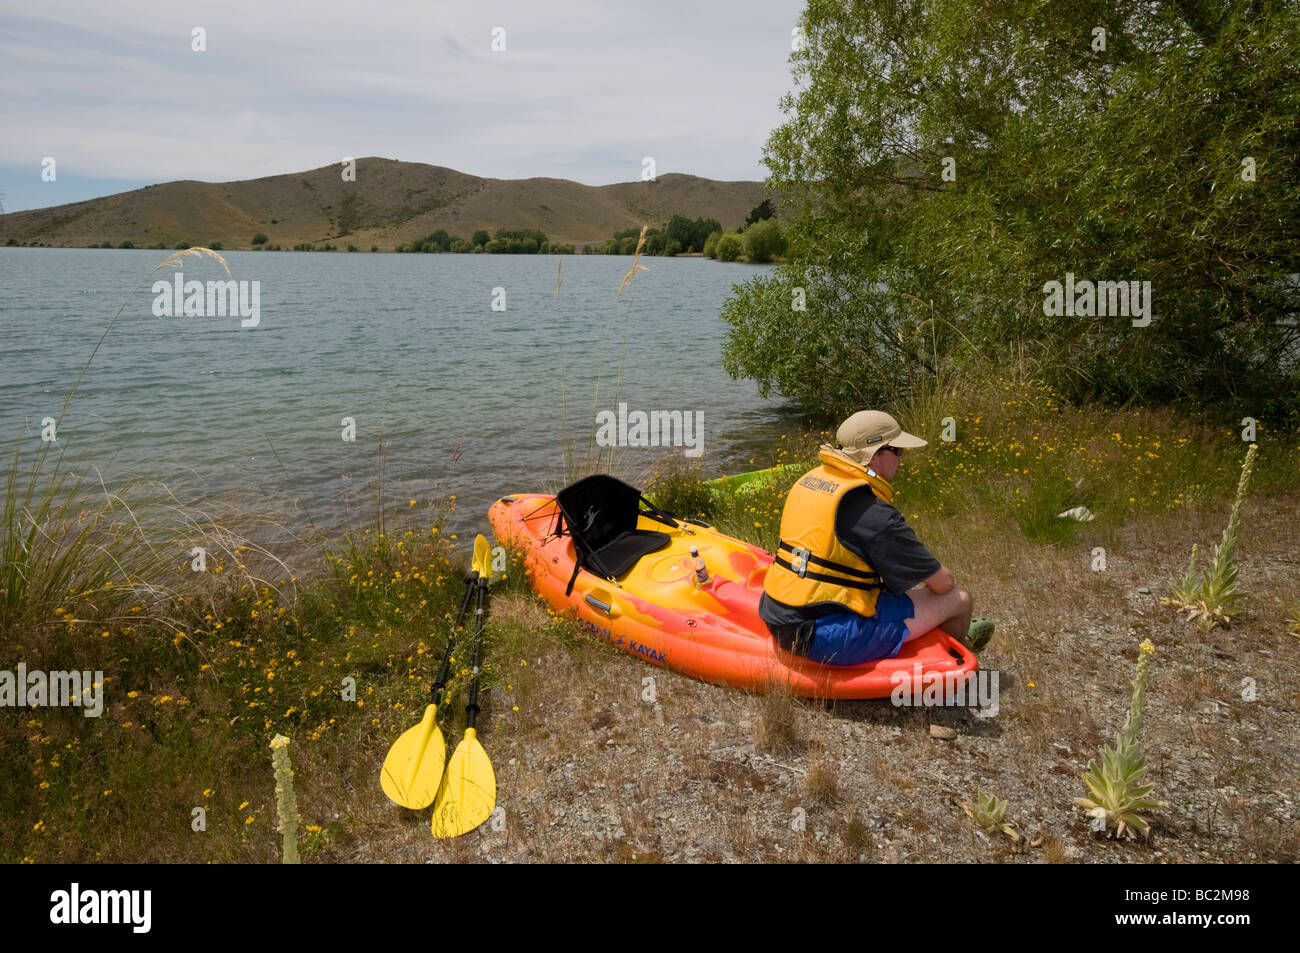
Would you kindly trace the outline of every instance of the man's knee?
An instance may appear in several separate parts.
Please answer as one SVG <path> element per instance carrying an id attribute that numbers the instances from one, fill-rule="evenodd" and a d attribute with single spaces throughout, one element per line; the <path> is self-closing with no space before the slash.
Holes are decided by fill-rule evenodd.
<path id="1" fill-rule="evenodd" d="M 972 599 L 969 591 L 961 586 L 954 590 L 955 598 L 959 610 L 963 612 L 970 609 L 972 605 Z"/>

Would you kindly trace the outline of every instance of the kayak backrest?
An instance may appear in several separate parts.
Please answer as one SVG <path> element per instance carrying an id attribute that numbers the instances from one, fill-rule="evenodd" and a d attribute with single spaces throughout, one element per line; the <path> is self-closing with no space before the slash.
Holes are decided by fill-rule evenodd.
<path id="1" fill-rule="evenodd" d="M 675 528 L 679 525 L 673 517 L 649 503 L 637 488 L 606 474 L 595 474 L 577 481 L 556 494 L 557 509 L 555 535 L 569 534 L 573 539 L 578 556 L 566 593 L 570 594 L 579 571 L 585 568 L 605 578 L 612 578 L 626 573 L 642 556 L 667 546 L 671 540 L 666 533 L 637 529 L 638 517 L 646 515 Z"/>

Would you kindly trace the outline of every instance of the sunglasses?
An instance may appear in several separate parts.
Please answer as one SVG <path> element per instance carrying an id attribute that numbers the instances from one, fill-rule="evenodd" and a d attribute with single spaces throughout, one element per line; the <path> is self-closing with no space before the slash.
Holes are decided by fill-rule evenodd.
<path id="1" fill-rule="evenodd" d="M 881 450 L 891 452 L 900 458 L 904 455 L 905 449 L 891 446 L 885 446 Z"/>

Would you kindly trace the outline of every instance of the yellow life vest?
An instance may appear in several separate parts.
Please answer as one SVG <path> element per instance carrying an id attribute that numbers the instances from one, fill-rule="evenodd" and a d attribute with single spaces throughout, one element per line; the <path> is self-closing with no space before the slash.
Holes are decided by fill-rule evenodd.
<path id="1" fill-rule="evenodd" d="M 893 500 L 893 490 L 889 483 L 873 471 L 831 448 L 823 448 L 819 455 L 822 464 L 805 474 L 790 490 L 781 516 L 780 545 L 765 579 L 765 592 L 773 599 L 794 607 L 830 602 L 865 616 L 874 616 L 882 581 L 867 562 L 843 545 L 835 531 L 835 515 L 845 492 L 868 484 L 875 495 L 887 503 Z"/>

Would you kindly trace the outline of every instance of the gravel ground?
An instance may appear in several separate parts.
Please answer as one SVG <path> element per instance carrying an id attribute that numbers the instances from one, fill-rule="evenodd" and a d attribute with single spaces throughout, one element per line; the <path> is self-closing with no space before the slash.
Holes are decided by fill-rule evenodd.
<path id="1" fill-rule="evenodd" d="M 538 641 L 528 667 L 530 682 L 489 702 L 481 735 L 497 770 L 500 812 L 484 827 L 453 842 L 435 842 L 428 834 L 427 813 L 404 812 L 385 803 L 355 818 L 355 837 L 332 854 L 342 860 L 537 862 L 769 862 L 773 861 L 1190 863 L 1300 861 L 1300 815 L 1296 784 L 1300 755 L 1300 699 L 1293 674 L 1300 660 L 1300 642 L 1281 619 L 1300 578 L 1294 499 L 1255 506 L 1240 542 L 1241 584 L 1251 596 L 1247 613 L 1230 627 L 1203 635 L 1159 599 L 1185 567 L 1190 540 L 1215 540 L 1227 511 L 1157 520 L 1109 534 L 1107 572 L 1086 571 L 1094 539 L 1055 548 L 1011 543 L 1004 556 L 973 526 L 946 538 L 955 565 L 976 565 L 978 552 L 994 553 L 986 571 L 960 573 L 999 628 L 980 664 L 999 675 L 1000 705 L 994 718 L 955 708 L 896 708 L 887 701 L 826 703 L 742 694 L 654 668 L 587 639 L 568 645 Z M 1145 637 L 1155 645 L 1142 738 L 1156 795 L 1166 804 L 1153 815 L 1149 842 L 1118 842 L 1093 832 L 1073 799 L 1086 793 L 1080 775 L 1122 724 L 1129 701 L 1138 644 Z M 1020 842 L 979 830 L 958 804 L 981 790 L 1003 798 Z M 531 596 L 503 596 L 493 607 L 522 621 L 545 612 Z M 652 676 L 654 703 L 643 699 Z"/>

